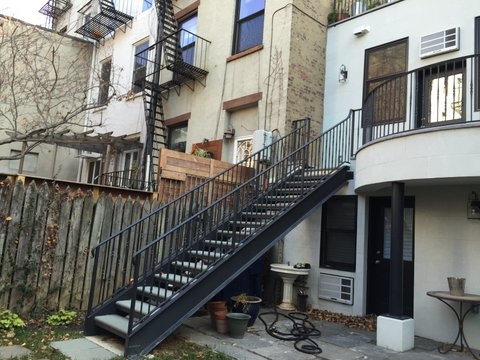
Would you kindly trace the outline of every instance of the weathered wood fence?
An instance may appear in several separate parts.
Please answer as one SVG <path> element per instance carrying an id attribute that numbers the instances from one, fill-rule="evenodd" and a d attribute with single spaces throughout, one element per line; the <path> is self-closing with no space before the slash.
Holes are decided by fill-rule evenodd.
<path id="1" fill-rule="evenodd" d="M 38 184 L 33 181 L 26 186 L 22 181 L 12 182 L 7 179 L 0 183 L 0 309 L 9 309 L 20 314 L 28 314 L 36 311 L 53 310 L 63 307 L 78 310 L 86 309 L 90 283 L 91 265 L 90 248 L 105 238 L 148 213 L 152 207 L 159 206 L 154 202 L 102 193 L 96 200 L 91 191 L 74 190 L 68 187 L 61 189 L 52 182 Z"/>

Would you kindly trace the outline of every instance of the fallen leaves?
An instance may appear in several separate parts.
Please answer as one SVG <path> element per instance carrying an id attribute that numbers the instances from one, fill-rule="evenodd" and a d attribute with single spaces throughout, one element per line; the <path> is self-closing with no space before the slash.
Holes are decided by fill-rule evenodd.
<path id="1" fill-rule="evenodd" d="M 327 321 L 342 324 L 348 327 L 361 329 L 369 331 L 376 331 L 376 315 L 356 316 L 342 314 L 329 311 L 325 310 L 314 309 L 310 308 L 307 312 L 309 316 L 313 317 L 314 319 Z"/>

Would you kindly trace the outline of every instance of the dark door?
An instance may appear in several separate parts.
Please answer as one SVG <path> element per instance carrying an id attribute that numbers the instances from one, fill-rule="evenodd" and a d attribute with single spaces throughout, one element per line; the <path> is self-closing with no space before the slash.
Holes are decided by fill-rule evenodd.
<path id="1" fill-rule="evenodd" d="M 390 265 L 391 225 L 391 198 L 379 198 L 371 197 L 370 202 L 368 248 L 368 254 L 367 313 L 380 315 L 388 313 L 389 309 L 389 287 Z M 414 247 L 414 198 L 406 197 L 404 204 L 404 235 L 403 260 L 404 271 L 403 275 L 404 307 L 404 315 L 413 317 L 413 280 L 414 270 L 413 263 L 414 255 L 413 251 Z"/>

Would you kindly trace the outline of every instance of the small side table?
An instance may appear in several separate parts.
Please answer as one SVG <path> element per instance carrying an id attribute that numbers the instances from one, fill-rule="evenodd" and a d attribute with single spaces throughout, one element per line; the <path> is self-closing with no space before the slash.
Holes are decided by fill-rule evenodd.
<path id="1" fill-rule="evenodd" d="M 452 344 L 448 345 L 446 349 L 439 347 L 438 351 L 443 354 L 452 350 L 457 344 L 459 342 L 460 349 L 463 353 L 465 346 L 470 353 L 475 359 L 480 360 L 480 358 L 473 353 L 466 339 L 463 327 L 464 321 L 468 314 L 480 305 L 480 295 L 472 294 L 465 294 L 462 296 L 452 295 L 447 291 L 428 291 L 427 295 L 439 300 L 449 307 L 454 313 L 457 319 L 458 325 L 458 331 L 455 339 Z M 447 301 L 459 303 L 459 308 L 458 310 Z M 470 306 L 464 312 L 464 304 Z"/>

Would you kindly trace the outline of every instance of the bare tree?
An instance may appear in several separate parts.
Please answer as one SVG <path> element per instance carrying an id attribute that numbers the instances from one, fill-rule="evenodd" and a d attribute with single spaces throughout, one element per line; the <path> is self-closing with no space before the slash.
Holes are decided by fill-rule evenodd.
<path id="1" fill-rule="evenodd" d="M 13 160 L 22 158 L 35 147 L 42 143 L 55 143 L 55 138 L 68 132 L 75 134 L 83 132 L 87 129 L 100 126 L 99 122 L 86 125 L 85 116 L 88 111 L 106 105 L 115 95 L 115 89 L 109 81 L 105 84 L 105 74 L 91 77 L 92 61 L 94 45 L 86 41 L 57 33 L 7 17 L 0 17 L 0 146 L 15 143 L 23 143 L 22 151 L 15 155 L 0 153 L 0 160 Z M 98 96 L 99 91 L 106 92 L 107 96 Z"/>

